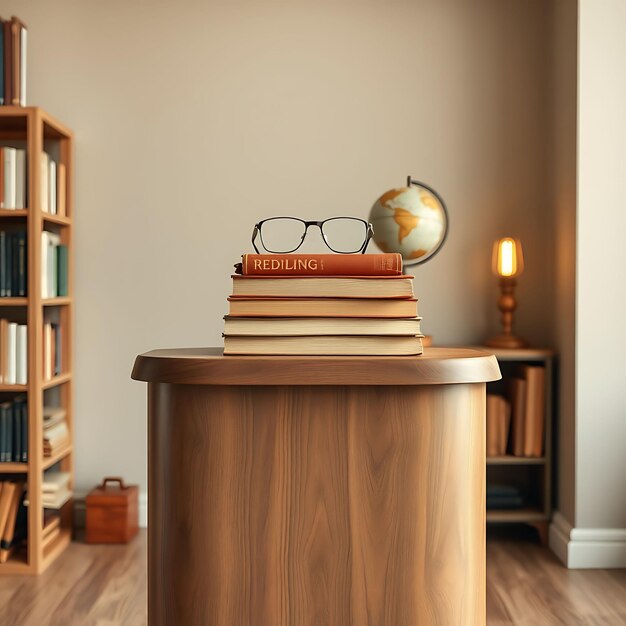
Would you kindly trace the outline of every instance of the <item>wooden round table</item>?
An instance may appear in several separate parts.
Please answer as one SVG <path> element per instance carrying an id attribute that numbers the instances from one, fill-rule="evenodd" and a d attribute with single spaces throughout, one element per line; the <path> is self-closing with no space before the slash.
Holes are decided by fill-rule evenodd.
<path id="1" fill-rule="evenodd" d="M 485 382 L 501 378 L 496 358 L 478 351 L 429 348 L 420 357 L 224 357 L 220 348 L 157 350 L 137 357 L 132 378 L 148 382 L 149 460 L 149 620 L 151 625 L 256 626 L 405 626 L 485 623 Z"/>

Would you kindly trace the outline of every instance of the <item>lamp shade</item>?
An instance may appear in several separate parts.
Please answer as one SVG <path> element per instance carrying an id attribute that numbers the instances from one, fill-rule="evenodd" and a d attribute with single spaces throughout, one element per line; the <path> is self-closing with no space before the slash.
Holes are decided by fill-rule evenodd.
<path id="1" fill-rule="evenodd" d="M 509 237 L 505 237 L 494 242 L 492 261 L 492 270 L 495 275 L 504 278 L 513 278 L 521 274 L 524 268 L 523 256 L 521 242 L 517 239 Z"/>

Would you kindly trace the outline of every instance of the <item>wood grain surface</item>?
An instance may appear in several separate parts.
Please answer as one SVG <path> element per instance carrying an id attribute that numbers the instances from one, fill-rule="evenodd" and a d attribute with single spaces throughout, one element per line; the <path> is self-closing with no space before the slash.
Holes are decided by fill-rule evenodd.
<path id="1" fill-rule="evenodd" d="M 485 624 L 485 515 L 484 384 L 429 386 L 314 387 L 296 386 L 245 387 L 149 384 L 149 613 L 151 625 L 191 624 L 253 626 L 407 626 L 431 624 Z"/>
<path id="2" fill-rule="evenodd" d="M 0 605 L 3 609 L 3 624 L 25 626 L 65 626 L 77 624 L 88 626 L 145 626 L 147 622 L 147 586 L 146 581 L 147 535 L 144 529 L 129 545 L 111 546 L 94 546 L 75 541 L 39 578 L 16 575 L 3 577 L 0 586 Z M 566 570 L 549 550 L 526 536 L 512 538 L 512 528 L 502 528 L 487 535 L 487 626 L 537 625 L 548 626 L 579 626 L 625 624 L 626 570 Z"/>
<path id="3" fill-rule="evenodd" d="M 155 350 L 137 357 L 132 374 L 134 380 L 180 384 L 236 385 L 302 385 L 429 385 L 486 382 L 500 379 L 500 372 L 496 358 L 488 352 L 459 348 L 426 348 L 423 355 L 404 357 L 323 357 L 223 356 L 221 348 L 192 348 L 182 349 Z"/>

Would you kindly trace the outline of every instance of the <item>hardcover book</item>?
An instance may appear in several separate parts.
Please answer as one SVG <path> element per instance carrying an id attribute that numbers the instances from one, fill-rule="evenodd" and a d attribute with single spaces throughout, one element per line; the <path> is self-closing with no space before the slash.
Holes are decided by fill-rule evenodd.
<path id="1" fill-rule="evenodd" d="M 306 275 L 353 276 L 367 276 L 402 275 L 402 259 L 399 253 L 387 254 L 281 254 L 272 255 L 264 254 L 244 254 L 240 265 L 241 273 L 246 276 L 261 275 L 277 276 L 282 275 L 302 276 Z"/>
<path id="2" fill-rule="evenodd" d="M 412 276 L 342 276 L 336 277 L 300 276 L 296 277 L 280 276 L 247 276 L 233 275 L 233 297 L 284 297 L 377 298 L 413 298 L 413 287 Z"/>

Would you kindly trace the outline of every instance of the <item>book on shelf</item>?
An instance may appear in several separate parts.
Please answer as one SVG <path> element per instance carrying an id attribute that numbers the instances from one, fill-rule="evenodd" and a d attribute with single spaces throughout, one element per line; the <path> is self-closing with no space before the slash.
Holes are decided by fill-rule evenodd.
<path id="1" fill-rule="evenodd" d="M 401 254 L 393 254 L 361 254 L 347 255 L 347 261 L 343 255 L 333 254 L 246 254 L 242 255 L 242 262 L 236 265 L 237 272 L 245 276 L 264 275 L 272 276 L 287 275 L 302 276 L 306 275 L 355 276 L 369 276 L 402 275 L 402 261 Z"/>
<path id="2" fill-rule="evenodd" d="M 385 319 L 375 318 L 343 317 L 336 318 L 326 317 L 287 317 L 265 318 L 225 316 L 224 336 L 300 336 L 335 335 L 421 335 L 420 317 L 408 318 Z"/>
<path id="3" fill-rule="evenodd" d="M 399 356 L 418 355 L 422 353 L 423 348 L 420 336 L 306 336 L 294 337 L 290 336 L 270 337 L 224 336 L 224 353 L 236 355 L 325 355 L 336 356 L 340 355 L 383 356 L 390 355 Z"/>
<path id="4" fill-rule="evenodd" d="M 0 147 L 0 208 L 8 210 L 26 209 L 27 191 L 26 179 L 27 174 L 26 167 L 26 149 L 8 146 Z"/>
<path id="5" fill-rule="evenodd" d="M 44 407 L 43 414 L 43 449 L 44 457 L 50 457 L 60 450 L 64 449 L 70 443 L 70 433 L 67 425 L 65 409 L 56 407 Z"/>
<path id="6" fill-rule="evenodd" d="M 8 487 L 9 494 L 12 490 L 12 492 L 4 525 L 0 522 L 0 527 L 4 526 L 0 532 L 0 563 L 6 563 L 14 549 L 26 538 L 26 518 L 23 501 L 24 489 L 24 482 L 13 483 L 6 481 L 2 485 L 2 491 L 4 491 L 5 485 L 13 485 L 12 489 Z"/>
<path id="7" fill-rule="evenodd" d="M 524 456 L 529 457 L 541 457 L 543 452 L 543 445 L 545 425 L 545 368 L 541 366 L 524 366 L 523 371 L 526 382 L 526 394 L 524 424 Z"/>
<path id="8" fill-rule="evenodd" d="M 68 291 L 68 247 L 61 243 L 60 235 L 44 230 L 41 234 L 41 296 L 45 299 L 67 295 Z"/>
<path id="9" fill-rule="evenodd" d="M 24 482 L 2 481 L 0 484 L 0 563 L 5 563 L 15 548 L 22 542 L 26 535 L 26 527 L 27 521 L 24 509 L 23 500 L 24 486 Z"/>
<path id="10" fill-rule="evenodd" d="M 486 409 L 486 451 L 487 457 L 493 457 L 502 456 L 506 454 L 509 436 L 510 418 L 510 404 L 503 396 L 492 394 L 487 394 Z"/>
<path id="11" fill-rule="evenodd" d="M 68 488 L 70 477 L 70 472 L 54 471 L 48 471 L 44 473 L 42 485 L 42 492 L 45 494 L 55 494 L 63 490 Z"/>
<path id="12" fill-rule="evenodd" d="M 26 287 L 27 285 L 27 234 L 25 230 L 16 230 L 12 231 L 0 230 L 0 297 L 23 297 L 27 295 Z"/>
<path id="13" fill-rule="evenodd" d="M 2 75 L 0 82 L 0 105 L 11 105 L 26 106 L 27 60 L 27 27 L 19 18 L 12 16 L 10 20 L 0 20 L 1 34 L 0 38 L 2 47 L 0 69 Z"/>
<path id="14" fill-rule="evenodd" d="M 322 276 L 249 276 L 233 275 L 233 290 L 232 297 L 280 297 L 377 298 L 413 298 L 413 284 L 411 276 Z"/>
<path id="15" fill-rule="evenodd" d="M 66 170 L 65 165 L 56 161 L 47 153 L 43 152 L 41 158 L 41 210 L 46 214 L 66 216 Z"/>
<path id="16" fill-rule="evenodd" d="M 370 299 L 332 298 L 235 298 L 229 297 L 229 315 L 239 317 L 323 317 L 398 318 L 413 318 L 418 316 L 417 300 L 413 298 L 409 299 Z"/>
<path id="17" fill-rule="evenodd" d="M 27 385 L 28 361 L 28 339 L 27 328 L 25 324 L 20 324 L 4 319 L 0 319 L 0 384 L 11 385 Z"/>
<path id="18" fill-rule="evenodd" d="M 524 497 L 522 492 L 518 487 L 511 485 L 488 484 L 486 488 L 486 503 L 487 509 L 514 509 L 522 507 L 524 503 Z"/>
<path id="19" fill-rule="evenodd" d="M 11 463 L 24 463 L 28 461 L 28 418 L 26 396 L 21 395 L 10 400 L 0 403 L 0 463 L 4 462 Z"/>
<path id="20" fill-rule="evenodd" d="M 526 391 L 527 383 L 525 379 L 520 377 L 513 377 L 510 381 L 511 422 L 511 451 L 514 456 L 524 456 L 524 441 L 526 409 Z"/>
<path id="21" fill-rule="evenodd" d="M 62 370 L 62 330 L 60 324 L 52 322 L 45 322 L 43 330 L 43 380 L 48 381 L 61 374 Z"/>
<path id="22" fill-rule="evenodd" d="M 0 105 L 13 105 L 26 106 L 27 58 L 27 29 L 25 24 L 14 15 L 10 20 L 0 20 Z"/>

